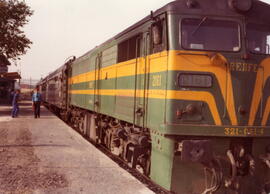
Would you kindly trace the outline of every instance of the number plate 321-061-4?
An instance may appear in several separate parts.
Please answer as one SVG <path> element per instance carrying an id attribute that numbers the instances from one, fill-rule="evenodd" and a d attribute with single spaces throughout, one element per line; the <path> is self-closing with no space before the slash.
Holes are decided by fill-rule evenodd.
<path id="1" fill-rule="evenodd" d="M 224 128 L 224 134 L 230 136 L 259 136 L 264 135 L 264 128 Z"/>

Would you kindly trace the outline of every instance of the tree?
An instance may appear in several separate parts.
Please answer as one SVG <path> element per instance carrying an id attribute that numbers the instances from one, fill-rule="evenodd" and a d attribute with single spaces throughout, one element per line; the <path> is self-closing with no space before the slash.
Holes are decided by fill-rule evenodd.
<path id="1" fill-rule="evenodd" d="M 12 60 L 20 59 L 19 56 L 25 54 L 27 49 L 29 48 L 32 43 L 25 35 L 23 31 L 22 32 L 22 27 L 29 22 L 28 18 L 34 13 L 26 3 L 22 0 L 0 0 L 0 54 L 8 59 L 14 59 Z"/>

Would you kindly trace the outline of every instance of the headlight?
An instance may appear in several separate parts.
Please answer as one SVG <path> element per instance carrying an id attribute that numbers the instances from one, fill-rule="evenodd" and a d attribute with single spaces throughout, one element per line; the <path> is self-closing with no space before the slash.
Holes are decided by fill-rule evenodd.
<path id="1" fill-rule="evenodd" d="M 229 7 L 233 10 L 237 12 L 243 13 L 249 11 L 251 9 L 252 5 L 252 0 L 228 0 Z"/>
<path id="2" fill-rule="evenodd" d="M 199 74 L 181 74 L 180 73 L 178 82 L 180 87 L 193 87 L 208 88 L 212 87 L 212 77 L 211 75 Z"/>

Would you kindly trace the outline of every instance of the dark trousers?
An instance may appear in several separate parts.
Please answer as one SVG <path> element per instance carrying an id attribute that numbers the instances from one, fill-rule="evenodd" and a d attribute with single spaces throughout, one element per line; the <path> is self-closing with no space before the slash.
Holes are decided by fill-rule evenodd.
<path id="1" fill-rule="evenodd" d="M 36 103 L 35 101 L 33 105 L 34 107 L 34 114 L 35 118 L 40 117 L 40 101 L 36 101 Z"/>
<path id="2" fill-rule="evenodd" d="M 19 107 L 17 103 L 16 103 L 14 104 L 13 105 L 13 106 L 11 114 L 12 117 L 16 117 L 18 115 Z"/>

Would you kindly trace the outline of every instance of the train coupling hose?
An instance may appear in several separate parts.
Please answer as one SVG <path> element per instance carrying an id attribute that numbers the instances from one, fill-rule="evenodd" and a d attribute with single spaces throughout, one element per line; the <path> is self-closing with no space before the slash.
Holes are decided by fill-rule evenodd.
<path id="1" fill-rule="evenodd" d="M 225 185 L 226 187 L 230 187 L 235 179 L 235 178 L 237 174 L 237 169 L 235 160 L 231 150 L 228 150 L 227 152 L 227 156 L 229 159 L 231 165 L 232 171 L 232 175 L 230 179 L 226 180 L 225 181 Z"/>
<path id="2" fill-rule="evenodd" d="M 260 157 L 262 161 L 266 164 L 266 165 L 270 170 L 270 155 L 269 152 L 266 156 L 262 156 Z"/>

